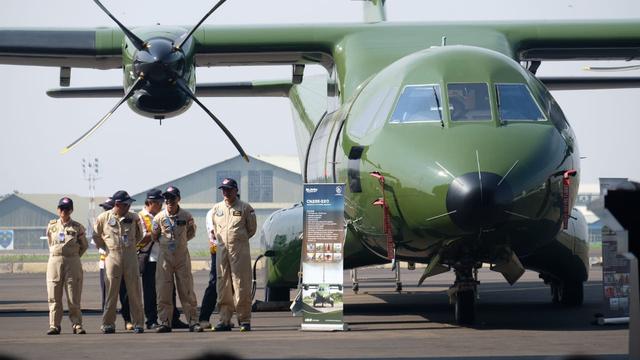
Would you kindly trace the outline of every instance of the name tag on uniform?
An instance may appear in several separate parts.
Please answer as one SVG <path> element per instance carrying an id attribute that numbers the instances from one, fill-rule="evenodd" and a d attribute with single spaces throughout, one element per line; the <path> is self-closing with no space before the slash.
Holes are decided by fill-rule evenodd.
<path id="1" fill-rule="evenodd" d="M 178 226 L 183 226 L 187 224 L 186 220 L 177 220 L 176 222 Z"/>
<path id="2" fill-rule="evenodd" d="M 75 230 L 69 229 L 67 231 L 66 229 L 66 234 L 69 235 L 75 235 Z"/>
<path id="3" fill-rule="evenodd" d="M 134 221 L 130 218 L 125 218 L 122 222 L 122 223 L 126 224 L 130 224 Z"/>
<path id="4" fill-rule="evenodd" d="M 62 232 L 59 232 L 58 236 L 58 240 L 60 243 L 64 243 L 65 239 L 65 234 L 62 230 Z"/>
<path id="5" fill-rule="evenodd" d="M 241 211 L 233 211 L 233 216 L 241 216 Z"/>

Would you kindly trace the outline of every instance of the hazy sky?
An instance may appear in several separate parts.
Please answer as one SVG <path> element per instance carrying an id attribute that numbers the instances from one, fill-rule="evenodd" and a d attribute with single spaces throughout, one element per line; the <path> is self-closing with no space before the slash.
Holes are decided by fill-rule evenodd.
<path id="1" fill-rule="evenodd" d="M 96 185 L 97 194 L 110 194 L 121 188 L 136 193 L 236 155 L 234 148 L 210 119 L 195 105 L 181 116 L 165 120 L 160 127 L 155 121 L 136 115 L 125 104 L 91 137 L 64 156 L 58 152 L 93 125 L 116 103 L 117 99 L 53 99 L 46 96 L 45 91 L 58 86 L 59 69 L 0 65 L 0 76 L 2 80 L 0 118 L 4 135 L 0 144 L 0 195 L 15 190 L 25 193 L 61 193 L 88 194 L 88 187 L 81 172 L 81 159 L 100 158 L 102 179 Z M 640 90 L 611 90 L 603 91 L 554 92 L 576 132 L 581 151 L 583 183 L 596 183 L 598 177 L 628 177 L 640 181 L 640 145 L 639 136 Z M 388 0 L 387 10 L 389 21 L 585 19 L 640 18 L 640 0 L 601 1 L 547 1 L 530 2 L 506 0 L 451 2 L 419 0 Z M 295 155 L 296 150 L 288 99 L 228 99 L 202 98 L 203 102 L 227 125 L 250 155 Z M 361 2 L 346 0 L 228 0 L 205 24 L 215 24 L 361 22 Z M 116 26 L 91 0 L 47 1 L 43 0 L 3 0 L 0 15 L 0 27 L 77 27 Z M 104 5 L 127 26 L 150 25 L 154 23 L 192 25 L 212 6 L 213 1 L 193 0 L 176 5 L 152 0 L 103 0 Z M 287 67 L 271 67 L 197 69 L 198 81 L 205 82 L 288 78 L 291 70 Z M 121 70 L 86 70 L 72 69 L 71 86 L 121 85 Z M 584 75 L 580 68 L 586 63 L 563 63 L 542 65 L 540 75 Z M 616 74 L 640 76 L 640 71 Z"/>

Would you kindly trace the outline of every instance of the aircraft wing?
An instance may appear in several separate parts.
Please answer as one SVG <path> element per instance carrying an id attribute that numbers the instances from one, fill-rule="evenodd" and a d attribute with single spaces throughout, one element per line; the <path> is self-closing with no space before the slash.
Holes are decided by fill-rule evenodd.
<path id="1" fill-rule="evenodd" d="M 591 77 L 582 76 L 578 77 L 539 77 L 539 80 L 542 81 L 549 90 L 585 90 L 608 89 L 640 88 L 640 77 Z"/>
<path id="2" fill-rule="evenodd" d="M 516 59 L 524 61 L 567 60 L 631 60 L 640 57 L 640 19 L 632 20 L 603 20 L 581 21 L 545 21 L 536 23 L 524 24 L 515 23 L 499 25 L 495 28 L 506 36 L 513 49 Z"/>
<path id="3" fill-rule="evenodd" d="M 251 26 L 203 27 L 194 34 L 197 45 L 196 61 L 198 66 L 254 65 L 265 64 L 319 63 L 329 66 L 332 62 L 331 55 L 335 45 L 350 31 L 352 26 L 338 26 L 328 25 L 317 27 L 297 26 Z M 124 38 L 123 32 L 118 28 L 57 29 L 52 28 L 0 28 L 0 64 L 107 69 L 122 68 L 122 45 Z"/>
<path id="4" fill-rule="evenodd" d="M 123 36 L 120 30 L 103 28 L 99 29 L 29 29 L 5 28 L 0 30 L 0 64 L 47 66 L 79 68 L 111 69 L 122 67 L 121 43 Z"/>
<path id="5" fill-rule="evenodd" d="M 277 25 L 243 26 L 201 26 L 194 35 L 196 43 L 196 62 L 198 66 L 212 66 L 308 63 L 318 63 L 327 67 L 335 63 L 352 61 L 363 53 L 355 53 L 346 60 L 345 48 L 356 39 L 364 52 L 387 53 L 396 60 L 399 53 L 409 53 L 440 44 L 444 35 L 447 39 L 447 45 L 463 44 L 482 47 L 501 52 L 519 61 L 571 60 L 588 59 L 634 59 L 640 56 L 640 19 L 632 20 L 534 21 L 512 22 L 372 23 L 365 24 Z M 79 67 L 105 69 L 122 67 L 121 49 L 123 38 L 122 30 L 115 28 L 74 29 L 27 29 L 5 28 L 0 30 L 0 64 Z"/>
<path id="6" fill-rule="evenodd" d="M 483 47 L 502 52 L 519 61 L 576 60 L 586 59 L 605 60 L 617 59 L 628 60 L 640 57 L 640 19 L 632 20 L 533 21 L 519 22 L 454 22 L 432 23 L 396 23 L 384 22 L 369 24 L 347 24 L 287 26 L 238 27 L 203 26 L 195 35 L 198 42 L 198 65 L 203 66 L 256 64 L 281 64 L 299 62 L 326 62 L 328 57 L 335 57 L 341 49 L 341 45 L 356 37 L 368 42 L 366 48 L 376 52 L 382 45 L 391 50 L 412 44 L 424 48 L 440 45 L 442 37 L 446 36 L 448 45 L 462 44 Z M 393 35 L 393 40 L 388 38 Z"/>

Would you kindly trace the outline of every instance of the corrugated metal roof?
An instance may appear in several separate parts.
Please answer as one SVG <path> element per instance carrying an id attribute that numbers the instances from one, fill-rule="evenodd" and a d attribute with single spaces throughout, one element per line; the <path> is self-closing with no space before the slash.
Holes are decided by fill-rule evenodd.
<path id="1" fill-rule="evenodd" d="M 235 168 L 241 164 L 241 168 L 250 167 L 254 164 L 264 163 L 290 173 L 301 175 L 299 161 L 297 156 L 275 156 L 267 155 L 249 156 L 251 163 L 246 164 L 239 154 L 230 158 L 220 161 L 166 182 L 158 184 L 153 184 L 153 188 L 163 189 L 170 185 L 178 186 L 185 195 L 183 199 L 183 204 L 190 202 L 199 202 L 203 199 L 215 199 L 216 186 L 210 181 L 215 181 L 215 176 L 214 169 L 220 167 L 230 164 Z M 140 207 L 140 205 L 144 200 L 146 193 L 150 188 L 143 191 L 130 195 L 137 200 L 136 207 Z M 188 195 L 183 186 L 197 187 L 199 192 L 197 195 L 197 199 L 193 199 L 194 194 L 192 189 L 191 195 Z M 205 186 L 198 179 L 204 176 L 208 179 Z"/>
<path id="2" fill-rule="evenodd" d="M 299 160 L 297 156 L 284 156 L 262 155 L 258 155 L 254 158 L 269 163 L 273 165 L 290 171 L 299 174 L 301 174 L 300 164 Z"/>

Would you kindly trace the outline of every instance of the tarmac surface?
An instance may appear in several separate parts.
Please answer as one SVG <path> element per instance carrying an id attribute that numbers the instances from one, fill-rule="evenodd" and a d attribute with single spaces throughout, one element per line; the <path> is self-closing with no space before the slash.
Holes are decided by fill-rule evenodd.
<path id="1" fill-rule="evenodd" d="M 251 332 L 240 333 L 237 327 L 226 333 L 190 333 L 185 329 L 166 334 L 156 334 L 150 330 L 141 335 L 126 331 L 119 315 L 116 334 L 106 336 L 99 331 L 101 320 L 98 281 L 98 273 L 85 273 L 83 298 L 84 322 L 88 335 L 72 335 L 68 316 L 63 319 L 62 335 L 47 337 L 48 312 L 44 274 L 0 274 L 0 354 L 21 359 L 59 358 L 64 359 L 188 359 L 206 353 L 225 353 L 248 359 L 310 358 L 325 359 L 528 359 L 563 359 L 570 355 L 589 355 L 588 359 L 628 359 L 628 326 L 597 326 L 592 324 L 595 314 L 602 311 L 601 267 L 592 268 L 589 282 L 585 284 L 585 304 L 578 308 L 566 308 L 551 304 L 549 290 L 533 272 L 527 272 L 517 284 L 510 286 L 496 273 L 481 268 L 476 325 L 469 327 L 459 327 L 453 321 L 453 309 L 448 303 L 446 291 L 455 278 L 452 273 L 442 274 L 427 280 L 422 287 L 415 287 L 422 270 L 402 270 L 403 292 L 395 293 L 395 283 L 361 283 L 359 294 L 352 293 L 349 272 L 345 272 L 345 319 L 351 331 L 343 332 L 303 332 L 299 330 L 301 319 L 287 311 L 254 313 Z M 199 304 L 208 278 L 208 271 L 194 272 L 195 287 Z M 393 276 L 389 269 L 366 269 L 359 272 L 360 277 Z M 264 293 L 259 282 L 256 298 L 261 299 Z M 218 319 L 214 313 L 212 324 Z"/>

